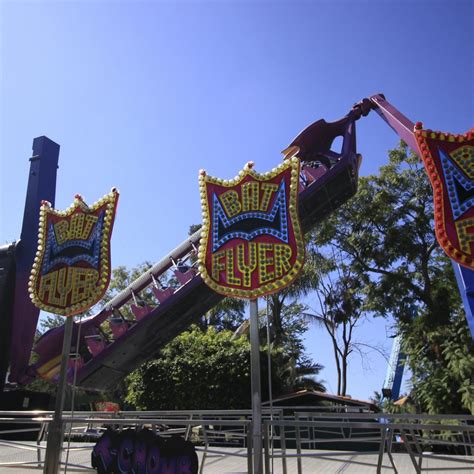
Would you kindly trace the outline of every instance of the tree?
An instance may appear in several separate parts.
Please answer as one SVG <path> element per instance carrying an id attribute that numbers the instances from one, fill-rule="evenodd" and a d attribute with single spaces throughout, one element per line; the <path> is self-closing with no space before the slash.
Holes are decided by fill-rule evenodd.
<path id="1" fill-rule="evenodd" d="M 249 345 L 245 338 L 231 340 L 232 334 L 229 330 L 220 332 L 210 327 L 205 333 L 195 327 L 190 331 L 184 332 L 168 344 L 162 349 L 158 358 L 144 364 L 129 376 L 127 381 L 128 387 L 127 401 L 138 409 L 203 409 L 246 408 L 250 406 Z"/>
<path id="2" fill-rule="evenodd" d="M 235 331 L 244 321 L 245 301 L 240 299 L 226 297 L 206 313 L 203 317 L 200 326 L 201 328 L 205 329 L 211 326 L 214 327 L 218 330 L 226 330 Z"/>
<path id="3" fill-rule="evenodd" d="M 314 362 L 306 355 L 302 337 L 307 330 L 308 326 L 306 319 L 305 312 L 307 309 L 306 305 L 294 301 L 286 305 L 282 305 L 279 311 L 279 316 L 281 327 L 281 333 L 280 344 L 276 346 L 275 341 L 269 343 L 273 362 L 272 368 L 279 383 L 281 394 L 293 392 L 304 389 L 309 389 L 321 391 L 326 391 L 324 382 L 315 378 L 323 368 L 323 366 Z M 268 312 L 271 316 L 272 301 L 271 296 L 268 300 Z M 261 311 L 260 318 L 265 317 L 267 311 Z M 260 340 L 264 340 L 261 334 Z"/>
<path id="4" fill-rule="evenodd" d="M 230 409 L 251 408 L 250 356 L 250 344 L 247 338 L 243 336 L 234 339 L 232 332 L 227 330 L 219 331 L 212 327 L 204 331 L 195 326 L 189 331 L 184 332 L 163 348 L 158 358 L 143 365 L 127 378 L 128 390 L 126 401 L 138 409 Z M 274 396 L 287 392 L 288 377 L 280 377 L 281 372 L 277 370 L 279 360 L 277 354 L 272 354 L 272 388 Z M 267 353 L 262 349 L 260 355 L 262 390 L 262 400 L 269 399 L 268 383 L 268 364 Z M 295 387 L 300 381 L 301 372 L 294 376 Z M 317 367 L 313 365 L 311 371 L 317 371 Z M 317 387 L 324 390 L 322 386 Z"/>
<path id="5" fill-rule="evenodd" d="M 413 390 L 424 411 L 453 412 L 472 409 L 472 396 L 474 388 L 468 374 L 474 371 L 471 355 L 474 349 L 466 323 L 461 320 L 462 308 L 450 262 L 438 245 L 434 233 L 432 192 L 423 168 L 415 154 L 408 154 L 405 144 L 389 152 L 389 164 L 381 168 L 379 175 L 359 179 L 359 190 L 355 197 L 324 221 L 313 234 L 313 243 L 321 248 L 332 245 L 337 249 L 346 265 L 357 278 L 365 296 L 364 311 L 384 316 L 393 315 L 399 323 L 399 329 L 404 336 L 403 348 L 408 357 L 408 363 L 414 375 Z M 444 397 L 444 405 L 438 403 L 439 393 L 428 391 L 429 386 L 442 386 L 450 395 Z M 446 378 L 455 368 L 457 376 Z"/>
<path id="6" fill-rule="evenodd" d="M 300 388 L 313 388 L 324 391 L 324 384 L 314 378 L 323 367 L 314 363 L 305 355 L 301 335 L 308 327 L 302 316 L 304 310 L 303 306 L 296 303 L 295 297 L 308 291 L 311 285 L 313 275 L 304 271 L 295 285 L 276 296 L 272 295 L 270 305 L 275 337 L 275 342 L 271 348 L 273 385 L 274 394 L 287 393 Z M 139 388 L 150 384 L 154 386 L 153 391 L 160 390 L 152 381 L 161 380 L 168 380 L 165 375 L 170 373 L 176 368 L 167 366 L 167 357 L 179 346 L 181 351 L 187 350 L 187 344 L 200 337 L 203 347 L 208 345 L 210 350 L 220 351 L 220 346 L 216 342 L 230 344 L 226 339 L 228 331 L 235 332 L 244 321 L 245 302 L 239 299 L 225 298 L 205 315 L 197 326 L 202 330 L 201 336 L 196 329 L 182 334 L 163 349 L 159 358 L 146 364 L 130 377 L 132 394 L 126 399 L 142 407 L 144 403 L 152 406 L 151 400 L 146 399 L 147 390 Z M 111 284 L 107 295 L 109 299 L 128 285 L 151 265 L 146 262 L 131 270 L 121 267 L 114 270 Z M 207 374 L 214 373 L 220 367 L 206 366 L 205 373 L 200 370 L 199 365 L 191 353 L 187 362 L 175 354 L 183 365 L 183 373 L 190 370 L 187 375 L 192 385 L 201 386 L 201 382 L 206 380 Z M 191 225 L 188 233 L 191 235 L 200 229 L 200 225 Z M 153 403 L 168 403 L 166 396 L 160 399 L 153 399 Z M 262 356 L 262 368 L 268 367 L 267 358 Z M 142 299 L 151 297 L 146 291 L 139 294 Z M 185 409 L 187 402 L 179 399 L 179 406 Z M 202 399 L 199 406 L 203 408 L 209 401 Z M 193 262 L 196 256 L 191 253 L 189 260 Z M 249 360 L 244 369 L 248 372 Z M 262 373 L 262 380 L 269 378 Z M 166 367 L 166 374 L 160 370 Z M 195 362 L 198 367 L 190 367 Z M 198 373 L 198 379 L 192 378 Z M 177 399 L 168 401 L 177 403 Z M 232 354 L 232 343 L 229 347 Z M 170 284 L 170 280 L 164 283 Z M 245 392 L 248 396 L 250 391 Z"/>
<path id="7" fill-rule="evenodd" d="M 357 339 L 355 330 L 366 316 L 364 309 L 365 300 L 360 280 L 357 276 L 332 249 L 322 249 L 327 251 L 325 255 L 310 242 L 307 246 L 307 271 L 315 274 L 313 280 L 316 284 L 313 289 L 312 297 L 316 304 L 312 309 L 312 313 L 305 313 L 306 319 L 324 329 L 330 338 L 337 372 L 337 394 L 343 396 L 347 395 L 349 363 L 352 354 L 357 353 L 364 363 L 369 352 L 375 351 L 388 359 L 382 348 L 361 342 Z"/>
<path id="8" fill-rule="evenodd" d="M 474 415 L 474 348 L 470 334 L 466 327 L 465 315 L 458 311 L 447 324 L 440 324 L 435 327 L 427 326 L 426 322 L 421 318 L 414 320 L 412 324 L 402 323 L 401 328 L 404 334 L 403 348 L 410 355 L 409 364 L 416 381 L 411 394 L 411 399 L 430 413 L 456 413 L 469 412 Z"/>
<path id="9" fill-rule="evenodd" d="M 349 358 L 354 351 L 360 349 L 359 344 L 354 338 L 354 331 L 363 315 L 362 309 L 363 301 L 361 294 L 360 282 L 342 262 L 325 258 L 318 254 L 313 256 L 319 263 L 319 277 L 317 286 L 314 288 L 319 308 L 314 314 L 308 315 L 309 319 L 324 327 L 331 340 L 337 374 L 337 395 L 345 396 L 347 392 Z M 334 264 L 338 264 L 338 268 L 334 268 Z"/>
<path id="10" fill-rule="evenodd" d="M 289 334 L 288 329 L 284 327 L 283 316 L 285 307 L 292 307 L 300 297 L 306 296 L 317 283 L 318 279 L 318 275 L 309 267 L 305 264 L 301 274 L 295 282 L 281 291 L 268 296 L 267 301 L 269 308 L 269 315 L 273 341 L 275 346 L 278 347 L 284 344 Z M 304 312 L 304 308 L 300 307 L 301 313 Z M 294 313 L 295 317 L 298 312 Z"/>

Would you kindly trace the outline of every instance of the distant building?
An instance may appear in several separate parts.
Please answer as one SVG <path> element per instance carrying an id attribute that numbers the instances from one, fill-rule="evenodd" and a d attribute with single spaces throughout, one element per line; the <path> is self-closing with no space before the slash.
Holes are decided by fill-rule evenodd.
<path id="1" fill-rule="evenodd" d="M 275 398 L 272 402 L 273 406 L 278 407 L 304 407 L 314 409 L 318 411 L 355 412 L 379 412 L 380 410 L 373 402 L 354 399 L 349 396 L 340 396 L 313 390 L 303 390 Z M 270 407 L 270 400 L 261 404 L 265 407 Z"/>

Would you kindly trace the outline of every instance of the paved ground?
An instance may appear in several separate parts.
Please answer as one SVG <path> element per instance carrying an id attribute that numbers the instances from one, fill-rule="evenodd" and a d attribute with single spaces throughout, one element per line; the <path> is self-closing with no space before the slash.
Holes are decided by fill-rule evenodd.
<path id="1" fill-rule="evenodd" d="M 330 474 L 363 474 L 376 473 L 378 454 L 358 453 L 346 453 L 335 451 L 310 450 L 304 452 L 315 457 L 306 457 L 302 459 L 302 473 L 309 474 L 319 473 Z M 0 474 L 42 472 L 42 468 L 37 465 L 37 451 L 35 442 L 20 446 L 10 444 L 5 446 L 2 441 L 0 445 Z M 239 474 L 247 473 L 247 467 L 246 450 L 220 448 L 225 454 L 210 454 L 206 456 L 203 472 L 207 474 Z M 423 472 L 444 473 L 465 473 L 474 474 L 474 457 L 448 456 L 441 458 L 429 458 L 423 460 Z M 72 443 L 73 448 L 70 453 L 67 472 L 96 472 L 90 468 L 86 470 L 85 466 L 90 466 L 90 452 L 91 446 L 83 443 Z M 408 474 L 415 473 L 410 457 L 406 454 L 396 453 L 393 457 L 399 474 Z M 298 474 L 296 458 L 290 456 L 295 454 L 295 450 L 289 450 L 286 460 L 288 474 Z M 273 466 L 269 472 L 275 474 L 283 474 L 282 458 L 273 460 Z M 382 473 L 394 472 L 388 456 L 384 455 Z M 15 467 L 11 465 L 7 467 L 4 463 L 17 463 L 27 461 L 31 464 Z M 201 466 L 202 460 L 202 451 L 199 455 Z M 63 467 L 60 472 L 66 472 Z M 239 454 L 244 457 L 234 456 Z M 80 469 L 78 465 L 84 466 Z"/>

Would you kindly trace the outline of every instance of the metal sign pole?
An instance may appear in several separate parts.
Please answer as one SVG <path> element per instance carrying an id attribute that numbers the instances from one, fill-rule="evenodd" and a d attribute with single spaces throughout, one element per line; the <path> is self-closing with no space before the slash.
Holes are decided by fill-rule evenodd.
<path id="1" fill-rule="evenodd" d="M 258 299 L 250 300 L 250 332 L 251 354 L 251 381 L 252 403 L 253 439 L 254 469 L 253 474 L 262 474 L 263 470 L 262 457 L 262 430 L 261 395 L 260 368 L 260 347 L 258 323 Z"/>
<path id="2" fill-rule="evenodd" d="M 53 419 L 49 426 L 48 433 L 44 467 L 43 474 L 57 474 L 59 471 L 59 465 L 61 456 L 63 436 L 63 430 L 62 415 L 65 391 L 67 383 L 67 369 L 71 343 L 74 322 L 71 316 L 66 318 L 62 352 L 61 365 L 56 397 L 55 408 Z"/>

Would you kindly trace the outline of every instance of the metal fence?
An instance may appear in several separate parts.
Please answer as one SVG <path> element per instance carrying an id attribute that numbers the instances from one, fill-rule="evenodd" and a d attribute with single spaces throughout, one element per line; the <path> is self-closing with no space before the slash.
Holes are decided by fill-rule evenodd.
<path id="1" fill-rule="evenodd" d="M 413 469 L 417 474 L 422 472 L 424 459 L 436 459 L 450 462 L 454 471 L 461 463 L 464 469 L 474 469 L 474 416 L 456 415 L 431 415 L 356 413 L 329 413 L 297 411 L 284 419 L 264 420 L 265 473 L 273 472 L 271 461 L 275 459 L 281 460 L 283 474 L 287 473 L 287 459 L 296 457 L 298 474 L 303 472 L 303 459 L 333 456 L 337 448 L 337 456 L 348 454 L 376 454 L 376 464 L 372 472 L 381 472 L 384 456 L 386 454 L 395 473 L 397 469 L 393 456 L 393 452 L 402 452 L 409 456 Z M 290 444 L 294 444 L 295 452 L 291 454 L 288 449 Z"/>
<path id="2" fill-rule="evenodd" d="M 382 472 L 383 459 L 388 459 L 392 470 L 397 473 L 396 456 L 402 456 L 410 462 L 412 472 L 420 473 L 427 468 L 425 460 L 441 460 L 449 463 L 453 471 L 474 470 L 474 416 L 450 415 L 429 415 L 357 413 L 347 413 L 339 409 L 327 412 L 309 411 L 307 407 L 291 407 L 292 413 L 287 415 L 289 409 L 263 409 L 264 463 L 265 473 L 289 473 L 288 462 L 296 463 L 297 473 L 314 472 L 323 460 L 331 459 L 341 463 L 344 455 L 351 454 L 350 460 L 344 459 L 345 463 L 356 463 L 357 456 L 371 455 L 374 460 L 373 468 L 364 472 Z M 125 428 L 149 428 L 164 438 L 179 433 L 193 442 L 200 455 L 200 473 L 213 471 L 208 463 L 209 456 L 234 456 L 242 458 L 248 473 L 252 473 L 252 427 L 250 410 L 196 410 L 191 411 L 109 412 L 64 412 L 64 426 L 63 463 L 67 463 L 68 470 L 93 472 L 87 460 L 96 441 L 109 426 L 119 431 Z M 53 412 L 27 412 L 0 412 L 0 445 L 12 453 L 11 458 L 0 460 L 0 471 L 15 467 L 37 469 L 43 466 L 48 428 Z M 81 462 L 74 462 L 80 452 L 84 453 Z M 30 440 L 18 440 L 29 435 Z"/>
<path id="3" fill-rule="evenodd" d="M 109 426 L 121 432 L 124 428 L 149 428 L 164 438 L 178 434 L 193 442 L 197 451 L 201 453 L 200 473 L 204 472 L 206 458 L 210 455 L 232 456 L 246 458 L 248 472 L 252 473 L 252 451 L 251 410 L 204 410 L 202 411 L 184 411 L 120 412 L 116 413 L 104 412 L 75 412 L 73 417 L 68 411 L 63 414 L 64 435 L 65 441 L 62 448 L 66 455 L 66 460 L 62 462 L 67 464 L 69 468 L 91 471 L 90 464 L 80 464 L 68 462 L 69 452 L 91 451 L 96 441 Z M 36 457 L 33 461 L 29 455 L 27 460 L 13 460 L 0 463 L 0 469 L 15 467 L 43 467 L 49 423 L 52 419 L 53 413 L 40 411 L 22 412 L 0 412 L 0 446 L 8 447 L 15 450 L 17 459 L 36 450 Z M 6 438 L 15 438 L 29 433 L 36 441 L 20 441 Z M 238 447 L 242 449 L 230 451 L 225 447 Z M 81 446 L 70 444 L 74 441 L 81 441 Z"/>

